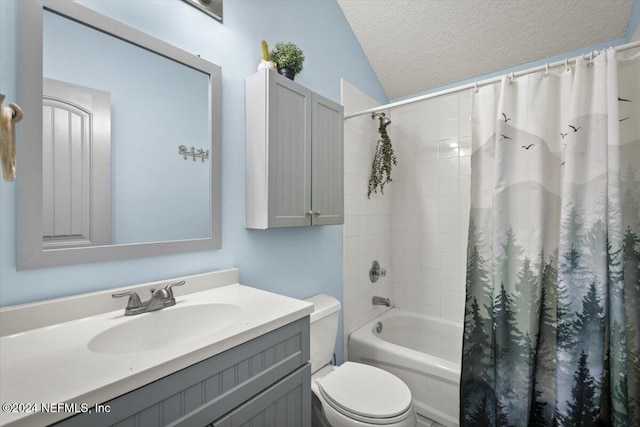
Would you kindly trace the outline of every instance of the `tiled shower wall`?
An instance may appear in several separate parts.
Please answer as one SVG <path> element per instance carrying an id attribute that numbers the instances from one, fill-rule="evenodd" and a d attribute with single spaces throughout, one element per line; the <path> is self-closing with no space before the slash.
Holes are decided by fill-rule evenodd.
<path id="1" fill-rule="evenodd" d="M 373 306 L 370 299 L 375 295 L 389 297 L 395 306 L 459 322 L 463 321 L 467 231 L 470 202 L 470 92 L 462 92 L 394 109 L 387 113 L 393 122 L 388 129 L 398 161 L 392 172 L 393 182 L 387 185 L 384 195 L 374 194 L 369 200 L 366 194 L 372 158 L 378 138 L 377 123 L 368 115 L 345 120 L 345 209 L 343 269 L 344 330 L 345 344 L 350 333 L 384 312 L 386 308 Z M 342 98 L 346 114 L 374 107 L 379 103 L 343 80 Z M 368 272 L 374 258 L 387 270 L 387 275 L 374 284 L 370 282 Z"/>
<path id="2" fill-rule="evenodd" d="M 470 202 L 470 174 L 471 136 L 469 119 L 471 99 L 469 90 L 442 97 L 435 98 L 392 110 L 390 133 L 399 162 L 394 170 L 393 181 L 391 230 L 392 234 L 392 263 L 394 304 L 399 307 L 446 319 L 462 322 L 464 313 L 466 257 L 466 248 Z"/>
<path id="3" fill-rule="evenodd" d="M 345 121 L 345 222 L 343 228 L 343 310 L 345 346 L 345 361 L 347 357 L 347 340 L 350 333 L 387 310 L 387 307 L 373 306 L 371 300 L 374 295 L 393 298 L 391 285 L 393 274 L 391 266 L 391 206 L 392 202 L 391 191 L 385 191 L 385 196 L 373 194 L 370 200 L 366 196 L 371 162 L 377 141 L 377 126 L 369 114 Z M 345 114 L 374 107 L 380 104 L 347 82 L 343 81 L 342 88 L 342 101 L 345 108 Z M 368 273 L 374 259 L 378 261 L 382 267 L 388 270 L 386 277 L 381 277 L 375 284 L 370 281 Z"/>

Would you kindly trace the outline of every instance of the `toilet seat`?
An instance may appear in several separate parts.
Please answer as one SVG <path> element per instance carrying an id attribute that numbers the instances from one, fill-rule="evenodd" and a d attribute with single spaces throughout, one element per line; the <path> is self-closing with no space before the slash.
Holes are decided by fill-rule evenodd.
<path id="1" fill-rule="evenodd" d="M 407 385 L 394 375 L 379 368 L 358 363 L 346 362 L 327 375 L 317 380 L 318 390 L 323 400 L 335 410 L 344 416 L 367 424 L 382 425 L 398 423 L 412 415 L 412 402 L 411 393 Z"/>

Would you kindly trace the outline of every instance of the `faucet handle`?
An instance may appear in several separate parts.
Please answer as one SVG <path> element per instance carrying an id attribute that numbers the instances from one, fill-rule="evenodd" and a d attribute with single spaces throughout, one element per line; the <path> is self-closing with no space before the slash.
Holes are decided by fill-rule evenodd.
<path id="1" fill-rule="evenodd" d="M 141 301 L 139 295 L 134 291 L 129 291 L 127 292 L 112 294 L 113 299 L 114 298 L 119 298 L 127 296 L 129 296 L 129 298 L 126 309 L 135 309 L 140 307 L 141 305 Z"/>
<path id="2" fill-rule="evenodd" d="M 174 298 L 173 292 L 172 288 L 176 286 L 181 286 L 185 284 L 185 282 L 183 279 L 182 281 L 173 283 L 166 285 L 165 289 L 168 293 L 170 298 Z"/>

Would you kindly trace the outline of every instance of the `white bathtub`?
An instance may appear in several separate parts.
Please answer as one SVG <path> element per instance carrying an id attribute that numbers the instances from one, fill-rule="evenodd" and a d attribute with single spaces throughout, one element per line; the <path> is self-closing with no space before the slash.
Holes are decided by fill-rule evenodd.
<path id="1" fill-rule="evenodd" d="M 411 312 L 401 309 L 393 308 L 351 334 L 348 344 L 348 352 L 349 360 L 377 366 L 394 374 L 403 380 L 411 390 L 415 409 L 419 417 L 425 417 L 446 426 L 459 426 L 459 389 L 462 337 L 462 324 Z M 382 323 L 382 331 L 378 334 L 375 329 L 378 322 Z"/>

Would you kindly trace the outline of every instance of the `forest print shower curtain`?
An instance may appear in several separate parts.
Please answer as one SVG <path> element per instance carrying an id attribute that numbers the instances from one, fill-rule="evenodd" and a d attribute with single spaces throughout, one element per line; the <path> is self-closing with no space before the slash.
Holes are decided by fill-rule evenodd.
<path id="1" fill-rule="evenodd" d="M 467 268 L 466 303 L 461 383 L 460 422 L 462 426 L 559 426 L 578 427 L 596 425 L 640 426 L 640 57 L 619 60 L 612 48 L 589 61 L 579 57 L 574 68 L 547 75 L 543 72 L 513 79 L 505 77 L 501 84 L 482 88 L 472 97 L 472 186 Z"/>

